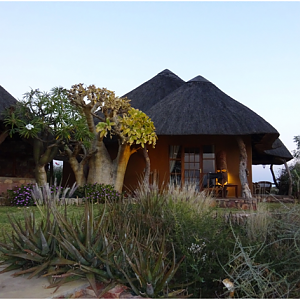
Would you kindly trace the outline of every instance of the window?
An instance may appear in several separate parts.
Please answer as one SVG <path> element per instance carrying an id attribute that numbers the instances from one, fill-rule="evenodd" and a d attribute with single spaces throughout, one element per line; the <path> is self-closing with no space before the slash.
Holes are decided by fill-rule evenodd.
<path id="1" fill-rule="evenodd" d="M 170 177 L 170 182 L 175 184 L 179 184 L 183 183 L 185 184 L 192 183 L 196 184 L 197 189 L 201 189 L 201 182 L 205 187 L 205 183 L 207 180 L 207 174 L 210 172 L 215 172 L 215 154 L 213 145 L 204 145 L 200 147 L 185 147 L 177 145 L 171 145 L 169 148 L 169 155 Z"/>

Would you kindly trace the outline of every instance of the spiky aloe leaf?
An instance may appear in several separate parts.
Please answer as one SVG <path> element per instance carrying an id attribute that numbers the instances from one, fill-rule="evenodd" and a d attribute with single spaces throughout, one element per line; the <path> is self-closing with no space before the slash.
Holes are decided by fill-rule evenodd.
<path id="1" fill-rule="evenodd" d="M 96 284 L 95 275 L 92 273 L 88 273 L 87 272 L 86 277 L 88 280 L 97 298 L 98 298 L 98 296 L 99 292 L 98 292 Z"/>
<path id="2" fill-rule="evenodd" d="M 54 275 L 51 277 L 56 278 L 56 281 L 47 286 L 47 289 L 56 287 L 56 288 L 53 293 L 55 293 L 59 288 L 59 287 L 68 282 L 70 282 L 85 277 L 85 274 L 79 270 L 75 270 L 71 269 L 73 270 L 69 270 L 66 273 L 58 275 Z"/>
<path id="3" fill-rule="evenodd" d="M 112 289 L 116 286 L 117 283 L 113 281 L 113 282 L 110 283 L 102 290 L 101 291 L 98 295 L 99 300 L 107 291 L 108 291 Z"/>
<path id="4" fill-rule="evenodd" d="M 82 226 L 81 225 L 83 221 L 81 220 L 80 224 L 77 219 L 78 218 L 74 218 L 74 226 L 78 236 L 78 239 L 82 242 L 84 238 L 84 234 L 82 230 Z"/>
<path id="5" fill-rule="evenodd" d="M 160 291 L 168 284 L 173 277 L 177 271 L 180 265 L 185 258 L 184 256 L 181 258 L 177 264 L 176 263 L 175 251 L 173 243 L 172 244 L 173 258 L 173 262 L 168 272 L 164 275 L 163 279 L 159 282 L 156 288 Z"/>
<path id="6" fill-rule="evenodd" d="M 90 204 L 89 201 L 86 201 L 85 210 L 85 246 L 87 249 L 89 251 L 91 247 L 91 241 L 93 234 L 93 217 L 94 219 L 93 210 L 93 204 Z"/>
<path id="7" fill-rule="evenodd" d="M 65 239 L 65 240 L 72 241 L 71 245 L 72 244 L 75 248 L 75 245 L 78 246 L 81 253 L 87 253 L 87 249 L 86 248 L 81 242 L 79 239 L 77 234 L 72 226 L 70 226 L 70 223 L 61 215 L 57 215 L 57 221 L 61 229 L 64 228 L 66 228 L 69 233 L 66 236 L 66 232 L 64 229 L 61 233 L 61 237 Z"/>
<path id="8" fill-rule="evenodd" d="M 7 253 L 11 251 L 12 250 L 13 250 L 12 246 L 10 245 L 5 244 L 0 242 L 0 251 L 3 253 Z"/>
<path id="9" fill-rule="evenodd" d="M 0 270 L 0 274 L 14 270 L 19 269 L 20 267 L 20 265 L 18 264 L 12 264 L 10 265 L 1 271 Z"/>
<path id="10" fill-rule="evenodd" d="M 50 261 L 50 265 L 73 265 L 77 264 L 77 262 L 72 260 L 70 260 L 63 258 L 57 257 L 55 258 Z"/>
<path id="11" fill-rule="evenodd" d="M 76 248 L 75 248 L 73 244 L 72 244 L 67 240 L 63 237 L 60 238 L 62 239 L 57 240 L 61 243 L 59 244 L 65 248 L 65 249 L 73 258 L 74 259 L 84 265 L 88 265 L 89 264 Z"/>
<path id="12" fill-rule="evenodd" d="M 130 286 L 136 295 L 140 295 L 139 289 L 138 289 L 134 283 L 133 284 L 134 279 L 130 278 L 127 274 L 123 269 L 123 268 L 119 266 L 116 260 L 117 259 L 115 259 L 115 263 L 118 267 L 118 268 L 122 273 L 125 277 Z M 115 257 L 113 258 L 117 258 Z"/>
<path id="13" fill-rule="evenodd" d="M 109 278 L 110 279 L 107 273 L 107 272 L 104 271 L 98 268 L 94 268 L 82 265 L 79 267 L 85 272 L 90 272 L 86 274 L 93 273 L 99 275 L 104 282 L 108 282 Z"/>
<path id="14" fill-rule="evenodd" d="M 69 269 L 70 271 L 70 268 L 68 267 L 63 267 L 59 268 L 53 266 L 49 267 L 47 273 L 41 276 L 44 277 L 49 277 L 55 275 L 65 274 Z"/>
<path id="15" fill-rule="evenodd" d="M 67 220 L 61 213 L 56 210 L 54 211 L 53 212 L 54 216 L 61 235 L 63 236 L 70 241 L 73 241 L 72 228 L 70 225 L 71 223 L 67 221 Z"/>
<path id="16" fill-rule="evenodd" d="M 41 255 L 45 255 L 49 253 L 50 249 L 45 237 L 41 229 L 41 228 L 39 229 L 40 233 L 40 240 L 42 251 L 41 250 Z"/>
<path id="17" fill-rule="evenodd" d="M 15 231 L 17 235 L 21 240 L 30 250 L 39 252 L 40 255 L 40 252 L 35 244 L 32 243 L 29 238 L 25 236 L 17 226 L 15 226 L 14 221 L 17 225 L 19 223 L 15 220 L 13 221 L 9 215 L 8 216 L 9 220 L 11 225 Z"/>
<path id="18" fill-rule="evenodd" d="M 37 266 L 24 270 L 14 273 L 12 276 L 14 276 L 14 277 L 22 275 L 33 272 L 39 267 Z"/>
<path id="19" fill-rule="evenodd" d="M 38 266 L 37 269 L 27 278 L 29 279 L 33 278 L 35 276 L 46 269 L 48 267 L 49 263 L 49 261 L 46 262 Z"/>
<path id="20" fill-rule="evenodd" d="M 11 253 L 10 256 L 21 258 L 22 258 L 28 261 L 34 261 L 40 263 L 44 260 L 44 258 L 38 255 L 27 253 Z"/>
<path id="21" fill-rule="evenodd" d="M 28 235 L 29 235 L 33 242 L 37 245 L 39 241 L 38 237 L 37 239 L 35 228 L 34 213 L 30 212 L 28 214 L 26 210 L 24 214 L 24 219 L 25 223 L 24 226 Z"/>

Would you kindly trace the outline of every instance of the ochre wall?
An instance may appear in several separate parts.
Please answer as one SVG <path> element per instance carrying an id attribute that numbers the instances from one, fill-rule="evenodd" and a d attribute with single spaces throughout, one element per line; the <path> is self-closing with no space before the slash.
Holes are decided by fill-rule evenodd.
<path id="1" fill-rule="evenodd" d="M 228 173 L 228 183 L 234 184 L 238 184 L 238 196 L 241 196 L 241 187 L 239 177 L 239 160 L 240 156 L 237 142 L 235 136 L 159 136 L 156 146 L 154 149 L 149 145 L 148 151 L 151 163 L 151 174 L 158 172 L 158 181 L 159 185 L 169 182 L 169 145 L 181 145 L 193 147 L 204 145 L 215 145 L 215 154 L 222 150 L 226 152 Z M 145 166 L 145 162 L 141 151 L 132 155 L 129 161 L 125 177 L 124 185 L 125 189 L 132 190 L 137 187 L 138 182 L 142 177 Z M 252 155 L 251 140 L 250 136 L 244 136 L 243 139 L 246 145 L 248 160 L 248 167 L 249 173 L 248 180 L 250 188 L 252 187 Z M 228 196 L 234 196 L 234 188 L 228 188 Z"/>

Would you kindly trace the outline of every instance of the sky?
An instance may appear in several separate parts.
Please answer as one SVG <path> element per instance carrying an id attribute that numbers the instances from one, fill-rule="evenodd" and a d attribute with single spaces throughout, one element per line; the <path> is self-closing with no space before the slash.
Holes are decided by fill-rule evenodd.
<path id="1" fill-rule="evenodd" d="M 200 75 L 206 78 L 231 97 L 250 108 L 275 127 L 280 134 L 280 138 L 291 152 L 297 148 L 293 140 L 294 136 L 300 135 L 300 37 L 300 2 L 204 2 L 200 1 L 184 2 L 122 2 L 0 2 L 0 84 L 17 99 L 22 99 L 24 93 L 32 88 L 47 91 L 56 86 L 68 88 L 77 83 L 94 84 L 99 87 L 105 87 L 115 92 L 117 96 L 122 96 L 167 68 L 186 81 Z M 272 181 L 269 166 L 254 166 L 253 171 L 253 181 L 266 180 Z M 280 171 L 281 167 L 275 167 L 276 176 Z"/>

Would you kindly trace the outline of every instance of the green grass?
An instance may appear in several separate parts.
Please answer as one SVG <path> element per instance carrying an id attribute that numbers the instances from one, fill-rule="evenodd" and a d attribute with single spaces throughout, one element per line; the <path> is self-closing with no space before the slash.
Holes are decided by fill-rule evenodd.
<path id="1" fill-rule="evenodd" d="M 8 215 L 14 216 L 17 220 L 23 220 L 24 218 L 24 210 L 30 210 L 34 212 L 36 219 L 37 224 L 41 221 L 42 217 L 40 212 L 38 208 L 33 206 L 31 207 L 19 207 L 1 206 L 0 209 L 0 242 L 4 242 L 3 234 L 4 232 L 9 233 L 13 232 L 12 231 L 11 225 L 9 220 Z M 75 215 L 77 214 L 81 215 L 84 211 L 84 205 L 77 206 L 73 205 L 69 205 L 71 206 L 67 206 L 67 211 L 69 216 L 72 216 L 73 212 Z M 60 208 L 63 209 L 63 206 Z"/>
<path id="2" fill-rule="evenodd" d="M 0 206 L 0 242 L 4 241 L 3 240 L 3 232 L 7 232 L 7 233 L 11 232 L 11 226 L 7 214 L 12 215 L 18 220 L 23 220 L 24 214 L 24 210 L 32 210 L 35 214 L 37 222 L 41 221 L 41 215 L 39 209 L 36 207 L 30 207 L 28 208 L 24 207 L 20 207 Z M 84 205 L 77 206 L 73 205 L 67 206 L 67 210 L 69 217 L 73 214 L 79 214 L 83 213 L 84 209 Z M 273 211 L 281 208 L 283 204 L 277 203 L 259 203 L 260 206 L 268 207 L 270 211 Z M 237 209 L 221 208 L 216 208 L 214 209 L 218 214 L 220 213 L 224 214 L 231 213 L 245 212 Z M 285 204 L 286 206 L 291 207 L 297 204 Z"/>

